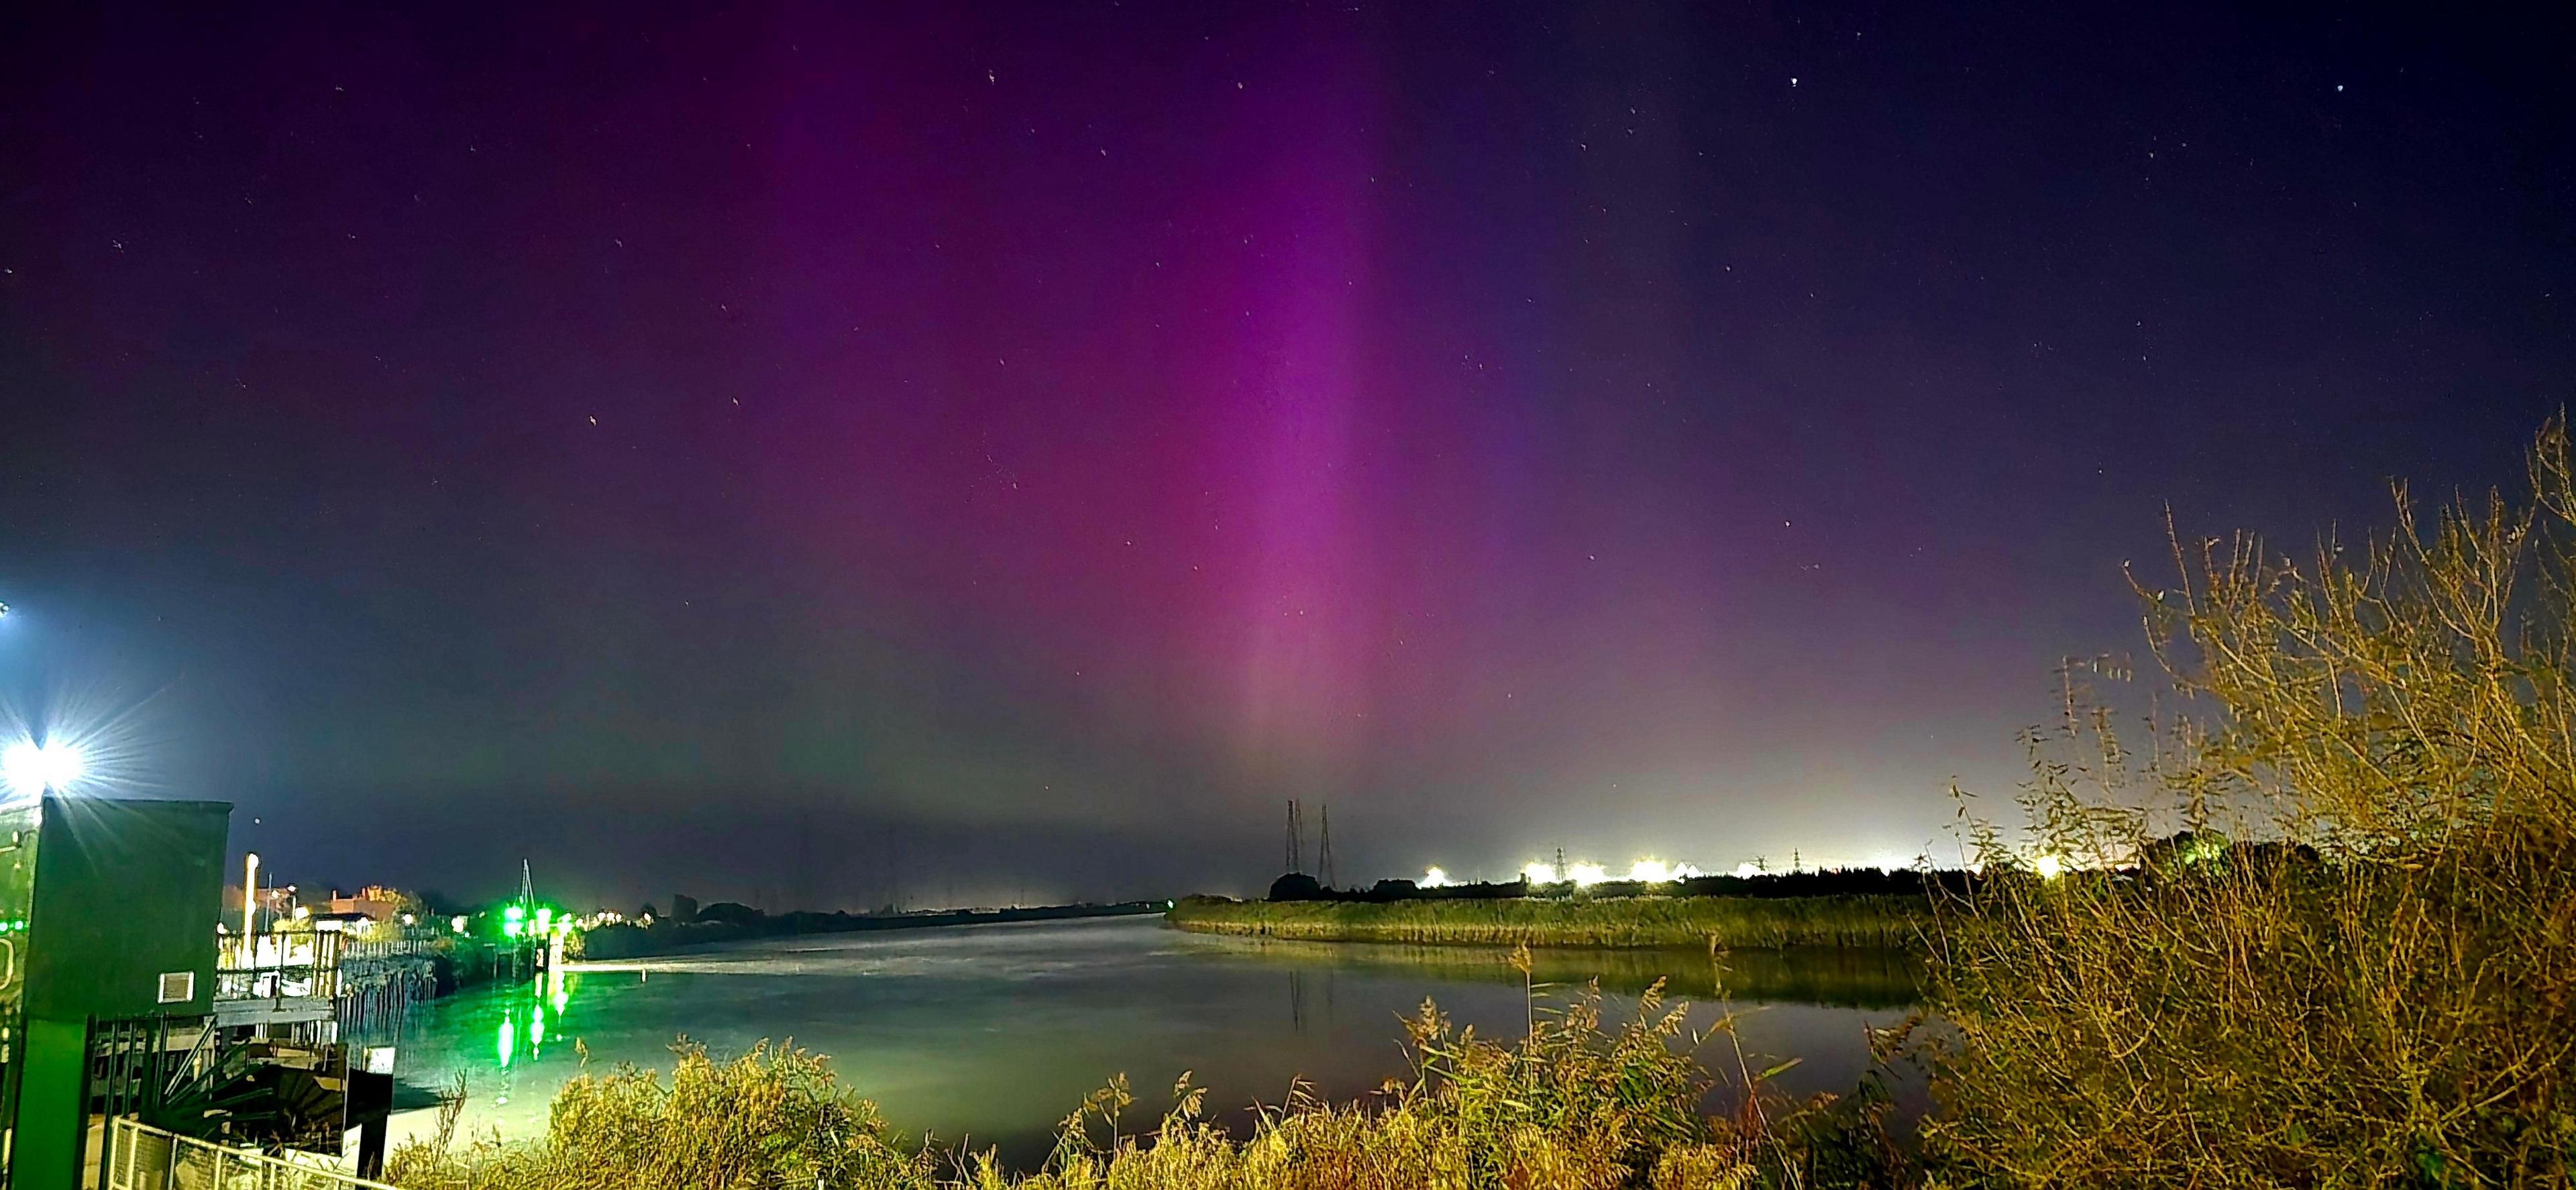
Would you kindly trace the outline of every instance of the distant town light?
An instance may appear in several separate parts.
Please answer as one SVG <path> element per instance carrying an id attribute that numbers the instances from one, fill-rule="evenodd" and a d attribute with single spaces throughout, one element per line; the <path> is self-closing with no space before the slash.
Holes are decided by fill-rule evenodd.
<path id="1" fill-rule="evenodd" d="M 1521 875 L 1528 884 L 1535 885 L 1555 884 L 1560 879 L 1553 864 L 1541 861 L 1533 861 L 1523 866 Z"/>
<path id="2" fill-rule="evenodd" d="M 40 745 L 30 740 L 21 740 L 0 751 L 0 776 L 14 796 L 37 797 L 49 791 L 65 792 L 84 775 L 85 759 L 81 748 L 63 741 Z"/>
<path id="3" fill-rule="evenodd" d="M 1602 865 L 1591 863 L 1577 863 L 1569 866 L 1567 875 L 1579 889 L 1604 882 L 1609 879 L 1606 869 Z"/>
<path id="4" fill-rule="evenodd" d="M 1418 883 L 1418 887 L 1434 889 L 1449 887 L 1454 883 L 1443 868 L 1431 865 Z"/>
<path id="5" fill-rule="evenodd" d="M 1750 879 L 1763 874 L 1761 868 L 1754 862 L 1742 862 L 1733 871 L 1733 876 L 1739 879 Z"/>
<path id="6" fill-rule="evenodd" d="M 1635 861 L 1626 876 L 1627 880 L 1645 883 L 1662 883 L 1689 880 L 1705 874 L 1688 863 L 1669 864 L 1653 858 L 1644 858 Z"/>

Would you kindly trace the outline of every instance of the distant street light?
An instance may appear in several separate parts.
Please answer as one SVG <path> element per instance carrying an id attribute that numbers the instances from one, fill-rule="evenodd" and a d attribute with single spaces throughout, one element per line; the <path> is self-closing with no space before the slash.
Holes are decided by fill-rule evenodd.
<path id="1" fill-rule="evenodd" d="M 0 753 L 0 781 L 4 781 L 12 795 L 34 798 L 48 792 L 64 792 L 84 774 L 84 756 L 77 746 L 66 743 L 38 744 L 29 740 L 21 740 Z"/>

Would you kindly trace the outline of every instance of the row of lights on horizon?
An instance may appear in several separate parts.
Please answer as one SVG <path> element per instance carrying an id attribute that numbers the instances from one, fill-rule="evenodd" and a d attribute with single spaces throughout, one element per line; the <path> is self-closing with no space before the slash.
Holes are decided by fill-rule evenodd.
<path id="1" fill-rule="evenodd" d="M 1648 884 L 1679 882 L 1710 874 L 1686 862 L 1668 862 L 1650 857 L 1635 860 L 1624 875 L 1613 876 L 1605 865 L 1588 862 L 1570 863 L 1560 872 L 1554 863 L 1532 860 L 1518 871 L 1522 880 L 1531 885 L 1553 885 L 1567 882 L 1580 889 L 1616 880 Z M 1423 888 L 1451 887 L 1463 884 L 1440 867 L 1432 865 L 1416 883 Z M 1864 867 L 1891 872 L 1916 867 L 1916 862 L 1884 854 Z M 1758 862 L 1740 863 L 1731 874 L 1738 878 L 1749 878 L 1765 874 L 1768 870 Z M 2055 876 L 2053 857 L 2042 857 L 2043 874 Z"/>

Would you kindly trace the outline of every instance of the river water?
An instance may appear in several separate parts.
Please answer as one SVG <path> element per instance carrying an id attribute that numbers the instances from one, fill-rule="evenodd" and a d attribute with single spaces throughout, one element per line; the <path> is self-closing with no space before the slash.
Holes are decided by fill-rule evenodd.
<path id="1" fill-rule="evenodd" d="M 1209 1089 L 1208 1106 L 1240 1126 L 1254 1103 L 1280 1103 L 1299 1079 L 1331 1099 L 1357 1098 L 1406 1070 L 1399 1020 L 1429 997 L 1460 1024 L 1503 1038 L 1523 1031 L 1527 1008 L 1523 978 L 1497 949 L 1271 942 L 1184 933 L 1151 916 L 776 939 L 669 957 L 575 966 L 551 984 L 480 990 L 418 1007 L 400 1036 L 400 1079 L 415 1088 L 465 1087 L 464 1132 L 515 1139 L 541 1134 L 551 1095 L 585 1067 L 601 1073 L 621 1063 L 669 1071 L 672 1045 L 682 1034 L 726 1056 L 771 1038 L 829 1055 L 839 1076 L 909 1134 L 1002 1149 L 1005 1160 L 1022 1167 L 1043 1157 L 1057 1121 L 1115 1073 L 1130 1077 L 1140 1125 L 1167 1107 L 1167 1089 L 1184 1070 Z M 1724 985 L 1748 1069 L 1801 1058 L 1777 1083 L 1792 1093 L 1851 1090 L 1870 1063 L 1865 1030 L 1901 1021 L 1913 992 L 1901 959 L 1863 952 L 1737 953 L 1719 970 L 1704 953 L 1542 950 L 1535 978 L 1571 987 L 1598 978 L 1614 1020 L 1658 977 L 1674 997 L 1704 1004 Z M 433 1113 L 418 1110 L 396 1118 L 396 1138 L 428 1132 Z M 1701 1052 L 1712 1069 L 1736 1069 L 1736 1047 L 1721 1040 Z M 1921 1082 L 1899 1070 L 1893 1078 L 1900 1106 L 1920 1106 Z"/>

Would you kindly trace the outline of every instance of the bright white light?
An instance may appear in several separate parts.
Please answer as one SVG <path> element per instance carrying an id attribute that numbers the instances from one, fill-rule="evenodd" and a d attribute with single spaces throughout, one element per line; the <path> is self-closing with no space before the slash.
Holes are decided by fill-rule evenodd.
<path id="1" fill-rule="evenodd" d="M 1605 881 L 1609 878 L 1605 868 L 1599 864 L 1587 863 L 1577 863 L 1569 866 L 1568 875 L 1578 888 L 1588 887 Z"/>
<path id="2" fill-rule="evenodd" d="M 1634 862 L 1624 879 L 1645 883 L 1662 883 L 1689 880 L 1705 874 L 1688 863 L 1669 864 L 1653 858 L 1643 858 Z"/>
<path id="3" fill-rule="evenodd" d="M 2060 858 L 2052 854 L 2042 854 L 2035 858 L 2034 868 L 2039 875 L 2045 879 L 2054 879 L 2061 875 L 2064 870 L 2064 864 Z"/>
<path id="4" fill-rule="evenodd" d="M 1870 866 L 1884 872 L 1894 872 L 1909 869 L 1914 865 L 1912 861 L 1891 853 L 1881 853 L 1870 861 Z"/>
<path id="5" fill-rule="evenodd" d="M 1757 865 L 1751 862 L 1739 863 L 1732 873 L 1738 879 L 1749 879 L 1761 875 L 1762 871 Z"/>
<path id="6" fill-rule="evenodd" d="M 67 743 L 40 745 L 23 740 L 9 746 L 0 756 L 0 780 L 4 780 L 12 794 L 23 797 L 39 796 L 48 790 L 65 791 L 83 775 L 84 759 L 80 748 Z"/>
<path id="7" fill-rule="evenodd" d="M 1423 888 L 1442 888 L 1451 886 L 1453 882 L 1441 867 L 1433 866 L 1428 868 L 1417 886 Z"/>
<path id="8" fill-rule="evenodd" d="M 1521 873 L 1526 882 L 1533 885 L 1555 884 L 1559 878 L 1554 865 L 1541 861 L 1532 861 L 1524 866 Z"/>

